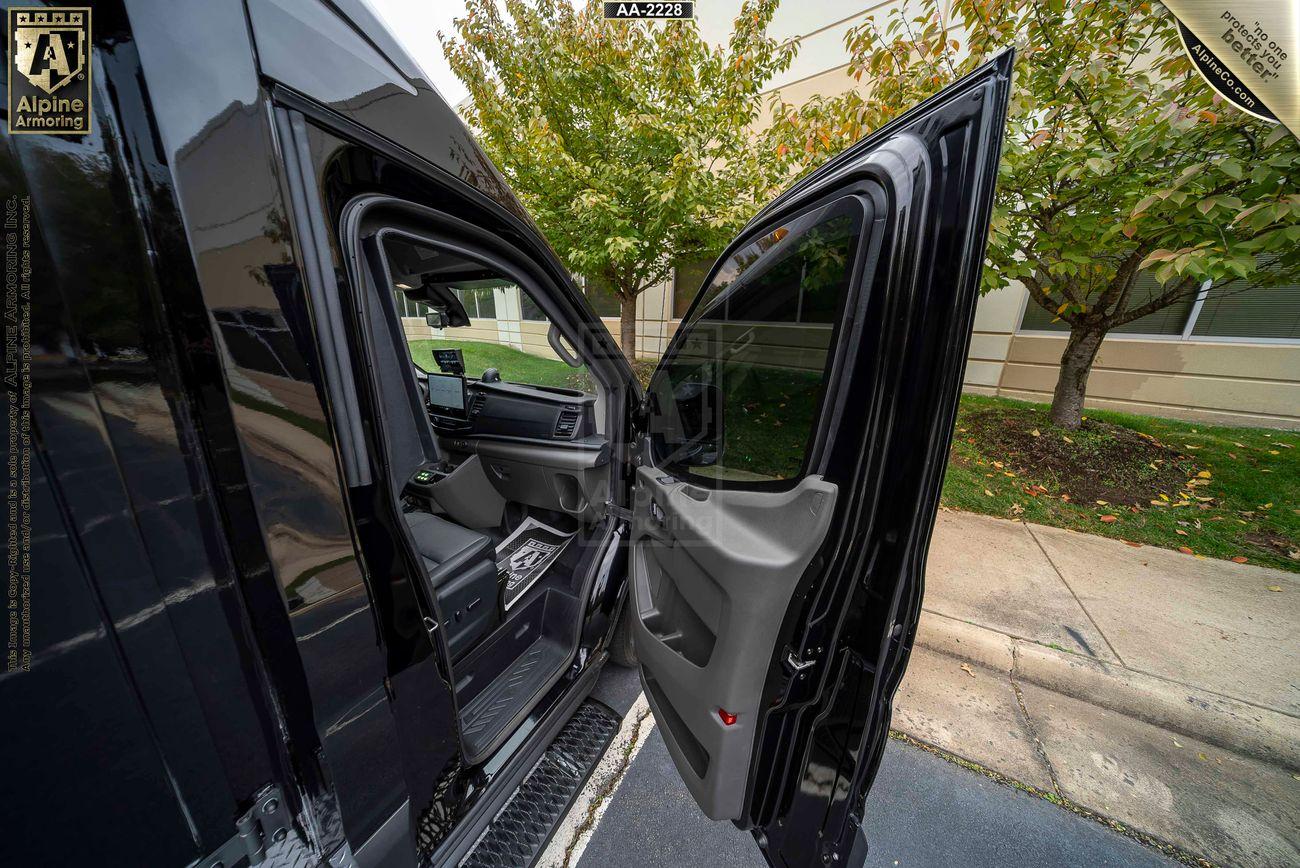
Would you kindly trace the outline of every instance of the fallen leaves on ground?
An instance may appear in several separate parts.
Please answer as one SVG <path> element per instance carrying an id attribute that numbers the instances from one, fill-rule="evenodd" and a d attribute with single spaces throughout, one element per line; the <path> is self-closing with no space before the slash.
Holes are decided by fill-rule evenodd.
<path id="1" fill-rule="evenodd" d="M 962 663 L 959 668 L 973 678 L 976 677 L 975 673 L 973 669 L 969 663 Z"/>
<path id="2" fill-rule="evenodd" d="M 1193 550 L 1185 546 L 1180 546 L 1178 551 L 1185 554 L 1190 555 L 1194 554 Z"/>
<path id="3" fill-rule="evenodd" d="M 1118 516 L 1111 514 L 1099 516 L 1099 520 L 1104 523 L 1112 523 L 1118 521 Z"/>
<path id="4" fill-rule="evenodd" d="M 1267 591 L 1281 593 L 1284 589 L 1280 586 L 1277 585 L 1267 586 Z"/>
<path id="5" fill-rule="evenodd" d="M 1243 564 L 1248 562 L 1248 558 L 1244 556 L 1236 556 L 1230 559 L 1236 563 Z"/>

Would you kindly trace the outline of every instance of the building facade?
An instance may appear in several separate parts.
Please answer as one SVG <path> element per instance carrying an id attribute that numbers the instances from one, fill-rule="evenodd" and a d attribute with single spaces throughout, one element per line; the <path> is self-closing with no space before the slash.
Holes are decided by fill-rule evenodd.
<path id="1" fill-rule="evenodd" d="M 1300 428 L 1300 285 L 1263 290 L 1229 289 L 1199 296 L 1136 321 L 1106 336 L 1089 379 L 1087 406 L 1230 425 Z M 1043 402 L 1050 401 L 1066 339 L 1063 325 L 1034 303 L 1020 284 L 1012 284 L 980 298 L 964 384 L 968 392 Z M 796 105 L 817 94 L 830 96 L 858 86 L 848 74 L 844 35 L 872 14 L 881 20 L 900 0 L 865 4 L 860 0 L 827 0 L 814 4 L 784 3 L 773 20 L 772 31 L 777 38 L 800 38 L 802 48 L 793 65 L 767 89 Z M 479 302 L 470 311 L 473 327 L 432 333 L 421 317 L 405 319 L 409 336 L 495 341 L 544 357 L 557 358 L 547 342 L 544 318 L 514 288 L 496 289 L 492 305 Z M 709 263 L 690 263 L 678 269 L 673 280 L 645 291 L 637 302 L 637 356 L 649 359 L 659 358 L 704 277 Z M 701 32 L 709 41 L 724 42 L 741 0 L 711 0 L 696 6 Z M 619 332 L 617 299 L 594 291 L 588 297 L 616 340 Z"/>

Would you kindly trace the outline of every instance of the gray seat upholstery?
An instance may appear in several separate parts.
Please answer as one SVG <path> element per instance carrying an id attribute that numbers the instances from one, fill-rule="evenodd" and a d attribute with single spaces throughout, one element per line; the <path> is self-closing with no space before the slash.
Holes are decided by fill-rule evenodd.
<path id="1" fill-rule="evenodd" d="M 499 584 L 492 541 L 484 535 L 423 512 L 404 514 L 410 534 L 422 559 L 432 595 L 437 601 L 448 647 L 453 658 L 458 658 L 476 644 L 497 622 Z"/>
<path id="2" fill-rule="evenodd" d="M 479 559 L 490 556 L 493 548 L 491 540 L 486 536 L 427 513 L 414 512 L 404 515 L 417 549 L 422 557 L 433 588 L 437 589 L 459 570 Z"/>

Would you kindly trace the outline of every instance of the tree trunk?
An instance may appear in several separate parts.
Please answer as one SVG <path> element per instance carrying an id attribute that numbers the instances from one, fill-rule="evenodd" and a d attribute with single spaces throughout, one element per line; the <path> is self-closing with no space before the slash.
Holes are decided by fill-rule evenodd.
<path id="1" fill-rule="evenodd" d="M 1090 370 L 1105 334 L 1103 331 L 1076 328 L 1072 328 L 1061 361 L 1059 374 L 1053 397 L 1050 413 L 1051 421 L 1056 425 L 1072 430 L 1079 428 Z"/>
<path id="2" fill-rule="evenodd" d="M 636 357 L 636 297 L 620 296 L 620 346 L 625 357 L 630 362 L 634 362 Z"/>

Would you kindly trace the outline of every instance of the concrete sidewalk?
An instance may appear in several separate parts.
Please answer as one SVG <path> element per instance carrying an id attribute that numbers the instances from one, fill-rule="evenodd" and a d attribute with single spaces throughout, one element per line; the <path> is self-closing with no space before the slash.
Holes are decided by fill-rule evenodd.
<path id="1" fill-rule="evenodd" d="M 1030 786 L 1054 799 L 1105 817 L 1213 863 L 1268 866 L 1300 864 L 1300 581 L 1292 574 L 1119 542 L 1075 532 L 957 512 L 941 512 L 931 547 L 923 616 L 909 670 L 895 705 L 894 727 L 906 734 Z"/>

